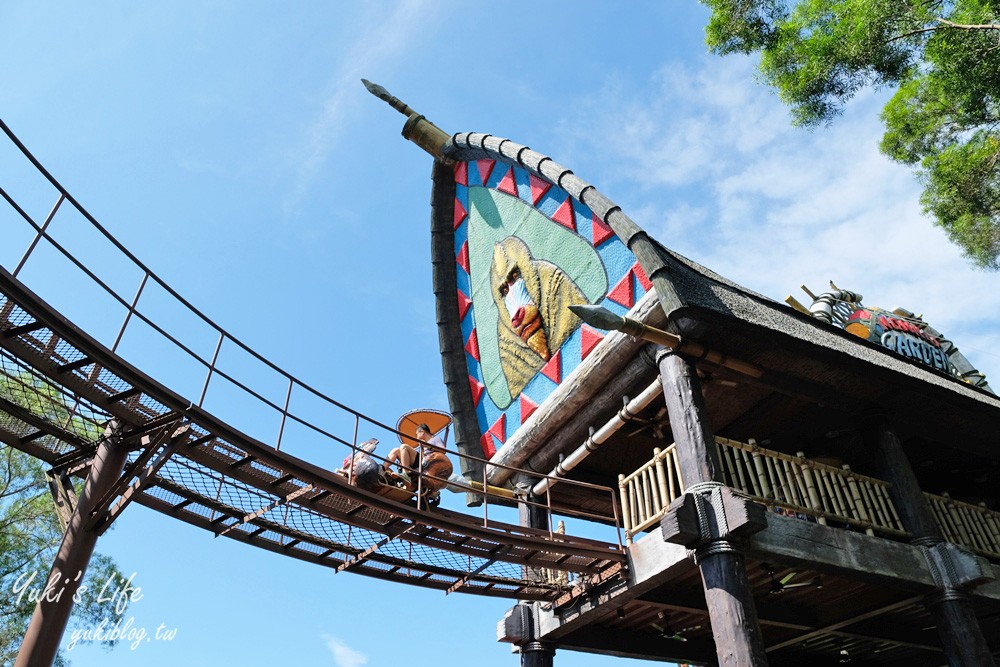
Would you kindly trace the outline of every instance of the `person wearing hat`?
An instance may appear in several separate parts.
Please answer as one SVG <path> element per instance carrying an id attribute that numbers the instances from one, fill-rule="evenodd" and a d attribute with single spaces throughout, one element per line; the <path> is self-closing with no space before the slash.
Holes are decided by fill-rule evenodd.
<path id="1" fill-rule="evenodd" d="M 405 443 L 392 450 L 385 460 L 384 467 L 388 470 L 392 464 L 398 463 L 401 469 L 401 475 L 408 484 L 413 484 L 409 473 L 417 470 L 416 464 L 420 461 L 420 473 L 448 479 L 452 471 L 452 465 L 445 452 L 445 443 L 441 438 L 432 434 L 429 426 L 425 423 L 421 423 L 416 427 L 415 436 L 420 443 L 419 450 L 415 447 Z"/>

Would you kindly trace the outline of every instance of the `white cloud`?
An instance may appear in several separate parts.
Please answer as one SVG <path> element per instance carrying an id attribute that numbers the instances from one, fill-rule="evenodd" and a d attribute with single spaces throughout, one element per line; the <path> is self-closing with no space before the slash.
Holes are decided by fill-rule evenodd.
<path id="1" fill-rule="evenodd" d="M 860 95 L 831 126 L 810 131 L 791 127 L 787 110 L 767 88 L 753 81 L 749 59 L 712 58 L 692 67 L 666 66 L 640 88 L 626 90 L 620 80 L 608 84 L 599 96 L 601 103 L 581 107 L 584 111 L 562 123 L 563 136 L 576 160 L 568 165 L 614 198 L 640 224 L 668 246 L 745 286 L 781 301 L 798 287 L 803 282 L 815 291 L 826 291 L 829 281 L 864 294 L 866 303 L 891 308 L 902 306 L 925 314 L 930 323 L 962 347 L 965 338 L 979 350 L 990 350 L 989 333 L 1000 325 L 1000 291 L 996 275 L 973 270 L 959 252 L 919 209 L 920 187 L 910 169 L 887 160 L 877 148 L 883 130 L 877 115 L 884 100 L 875 94 Z M 1000 356 L 976 353 L 970 346 L 966 356 L 1000 386 Z"/>
<path id="2" fill-rule="evenodd" d="M 359 667 L 368 664 L 368 657 L 364 654 L 350 647 L 340 639 L 329 635 L 324 635 L 323 638 L 333 657 L 335 667 Z"/>
<path id="3" fill-rule="evenodd" d="M 329 83 L 329 93 L 307 131 L 303 146 L 297 148 L 298 154 L 302 155 L 298 176 L 284 202 L 285 214 L 294 212 L 319 171 L 328 159 L 343 127 L 349 126 L 344 117 L 356 112 L 359 102 L 368 96 L 360 83 L 360 79 L 401 53 L 415 37 L 426 37 L 429 26 L 434 24 L 438 5 L 428 0 L 404 0 L 387 12 L 382 4 L 369 6 L 365 10 L 354 40 L 343 54 L 338 54 L 339 65 Z"/>

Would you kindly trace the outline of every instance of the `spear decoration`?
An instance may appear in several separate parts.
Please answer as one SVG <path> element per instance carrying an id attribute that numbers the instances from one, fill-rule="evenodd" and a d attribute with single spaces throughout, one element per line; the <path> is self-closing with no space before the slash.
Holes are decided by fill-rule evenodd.
<path id="1" fill-rule="evenodd" d="M 444 156 L 444 146 L 451 139 L 450 135 L 439 128 L 396 97 L 390 94 L 385 88 L 366 79 L 361 79 L 362 83 L 371 94 L 383 101 L 408 118 L 402 130 L 402 136 L 415 143 L 437 159 L 450 164 L 452 160 Z"/>

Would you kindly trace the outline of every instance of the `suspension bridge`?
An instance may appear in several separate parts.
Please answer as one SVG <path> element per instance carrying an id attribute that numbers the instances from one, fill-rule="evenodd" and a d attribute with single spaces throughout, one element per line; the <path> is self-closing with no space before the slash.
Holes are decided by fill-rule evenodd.
<path id="1" fill-rule="evenodd" d="M 17 265 L 0 267 L 0 441 L 46 462 L 55 496 L 73 505 L 71 478 L 85 479 L 102 460 L 102 447 L 113 446 L 125 455 L 104 486 L 80 499 L 75 518 L 96 540 L 133 501 L 226 538 L 334 569 L 439 590 L 526 600 L 554 600 L 583 578 L 620 571 L 626 555 L 620 540 L 609 542 L 507 523 L 490 516 L 490 508 L 512 503 L 509 491 L 494 495 L 488 479 L 499 465 L 483 459 L 463 460 L 463 469 L 483 471 L 481 479 L 451 480 L 452 488 L 476 494 L 483 504 L 476 514 L 428 506 L 419 492 L 403 501 L 361 489 L 346 477 L 297 456 L 290 426 L 319 439 L 339 457 L 358 452 L 358 431 L 394 439 L 403 435 L 387 423 L 358 412 L 272 363 L 210 319 L 114 237 L 29 151 L 6 124 L 0 122 L 8 152 L 29 164 L 52 190 L 52 205 L 44 219 L 33 217 L 8 183 L 0 183 L 6 238 L 14 238 L 13 229 L 30 238 Z M 121 326 L 102 338 L 81 329 L 20 279 L 42 251 L 56 253 L 85 276 L 83 281 L 59 281 L 59 290 L 96 289 L 109 298 Z M 198 395 L 182 395 L 120 354 L 121 343 L 138 327 L 158 342 L 149 344 L 148 355 L 179 354 L 201 369 Z M 130 290 L 113 287 L 96 260 L 73 252 L 59 241 L 59 224 L 86 225 L 103 237 L 138 278 Z M 222 385 L 253 403 L 262 414 L 272 415 L 278 436 L 271 441 L 240 430 L 204 407 L 206 396 Z M 153 317 L 144 306 L 144 297 L 154 289 L 214 334 L 214 347 L 197 351 L 169 322 Z M 238 370 L 222 362 L 233 349 L 282 379 L 283 401 L 241 379 Z M 617 526 L 617 512 L 603 516 L 552 505 L 550 497 L 545 509 Z M 302 402 L 320 403 L 331 417 L 319 423 L 297 409 Z M 607 493 L 609 506 L 615 506 L 617 491 L 584 484 L 589 493 Z M 475 458 L 448 450 L 457 459 Z"/>

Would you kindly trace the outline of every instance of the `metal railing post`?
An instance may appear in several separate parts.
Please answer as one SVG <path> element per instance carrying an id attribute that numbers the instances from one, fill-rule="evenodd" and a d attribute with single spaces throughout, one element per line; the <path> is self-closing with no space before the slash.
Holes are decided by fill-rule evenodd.
<path id="1" fill-rule="evenodd" d="M 355 458 L 357 454 L 357 442 L 360 417 L 355 413 L 355 421 L 351 452 L 351 457 L 348 466 L 348 483 L 354 485 L 355 463 Z"/>
<path id="2" fill-rule="evenodd" d="M 487 472 L 488 464 L 483 466 L 483 477 L 482 484 L 484 514 L 483 526 L 488 528 L 488 512 L 489 496 L 487 490 Z"/>
<path id="3" fill-rule="evenodd" d="M 280 450 L 281 443 L 283 435 L 283 431 L 287 420 L 289 404 L 294 382 L 293 378 L 289 376 L 288 386 L 280 423 L 275 449 Z M 355 429 L 355 445 L 356 443 L 356 438 L 357 426 Z"/>
<path id="4" fill-rule="evenodd" d="M 132 316 L 135 312 L 137 304 L 147 283 L 150 273 L 145 272 L 135 295 L 128 309 L 122 325 L 119 330 L 111 349 L 115 353 L 121 341 Z"/>
<path id="5" fill-rule="evenodd" d="M 198 407 L 202 407 L 215 367 L 221 347 L 225 338 L 225 333 L 220 331 L 220 336 L 213 355 L 198 403 Z"/>
<path id="6" fill-rule="evenodd" d="M 42 224 L 36 233 L 36 235 L 32 241 L 24 254 L 12 272 L 13 276 L 16 278 L 40 240 L 45 236 L 47 228 L 65 199 L 65 194 L 60 193 L 59 197 Z"/>
<path id="7" fill-rule="evenodd" d="M 622 537 L 622 521 L 620 517 L 617 494 L 614 489 L 611 489 L 609 494 L 611 498 L 613 514 L 615 523 L 618 543 L 619 549 L 624 548 Z"/>
<path id="8" fill-rule="evenodd" d="M 554 537 L 552 527 L 552 514 L 551 491 L 551 486 L 547 486 L 546 491 L 546 515 L 549 537 L 550 540 L 554 540 Z"/>

